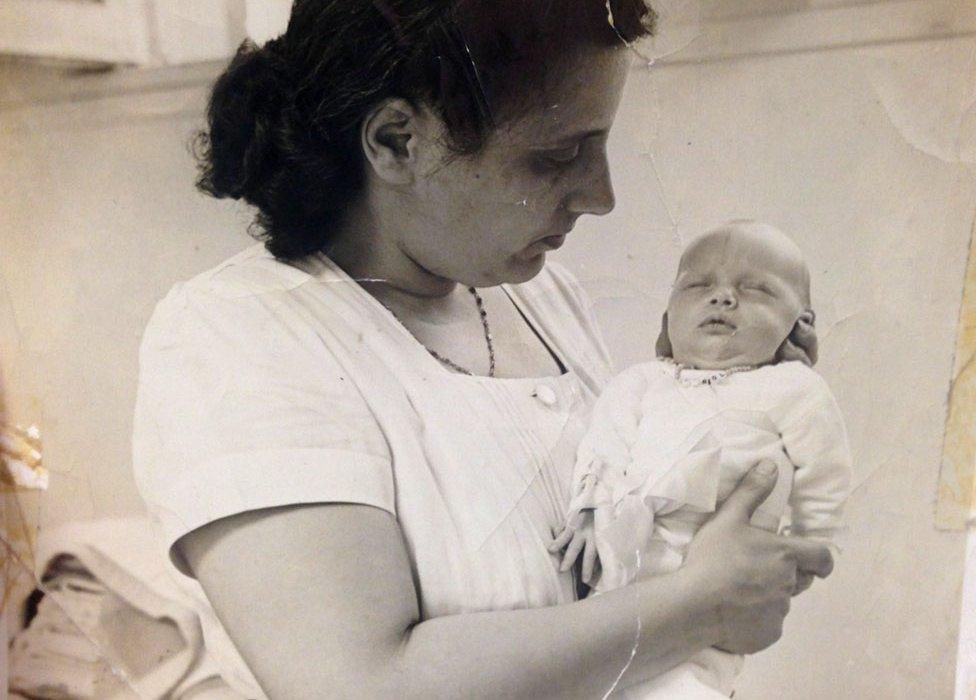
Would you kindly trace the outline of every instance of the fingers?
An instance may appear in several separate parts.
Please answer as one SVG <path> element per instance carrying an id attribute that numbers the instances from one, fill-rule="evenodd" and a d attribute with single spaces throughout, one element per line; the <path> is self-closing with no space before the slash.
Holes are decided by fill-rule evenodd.
<path id="1" fill-rule="evenodd" d="M 741 480 L 737 486 L 717 512 L 715 519 L 726 518 L 731 518 L 743 523 L 747 523 L 757 508 L 768 496 L 774 488 L 778 478 L 778 470 L 776 464 L 769 460 L 763 460 L 751 469 Z"/>
<path id="2" fill-rule="evenodd" d="M 559 567 L 560 572 L 565 572 L 571 569 L 581 552 L 583 553 L 581 572 L 583 583 L 589 583 L 593 577 L 598 556 L 596 547 L 592 540 L 592 535 L 583 530 L 577 530 L 572 527 L 565 527 L 548 547 L 548 551 L 555 554 L 565 548 L 565 553 Z"/>
<path id="3" fill-rule="evenodd" d="M 587 541 L 586 545 L 583 552 L 582 572 L 582 581 L 587 584 L 590 584 L 593 578 L 594 571 L 597 558 L 597 550 L 595 546 L 591 541 Z"/>
<path id="4" fill-rule="evenodd" d="M 780 362 L 789 362 L 794 361 L 801 362 L 809 366 L 813 366 L 813 361 L 805 350 L 788 339 L 781 347 L 778 352 L 777 359 Z"/>
<path id="5" fill-rule="evenodd" d="M 806 356 L 809 360 L 809 364 L 812 365 L 816 363 L 818 358 L 818 340 L 813 312 L 809 311 L 804 313 L 797 322 L 791 334 L 790 339 Z"/>
<path id="6" fill-rule="evenodd" d="M 833 568 L 833 557 L 828 547 L 820 543 L 796 539 L 790 539 L 787 544 L 791 551 L 796 563 L 798 574 L 803 573 L 822 578 L 829 576 Z"/>
<path id="7" fill-rule="evenodd" d="M 668 313 L 665 311 L 662 318 L 662 327 L 656 343 L 655 351 L 658 357 L 672 357 L 673 351 L 669 336 L 668 327 Z"/>
<path id="8" fill-rule="evenodd" d="M 566 527 L 559 534 L 547 548 L 549 552 L 554 554 L 559 552 L 567 546 L 573 537 L 574 529 Z"/>
<path id="9" fill-rule="evenodd" d="M 572 538 L 560 566 L 560 572 L 564 572 L 569 571 L 572 567 L 584 545 L 586 543 L 586 539 L 578 534 Z"/>

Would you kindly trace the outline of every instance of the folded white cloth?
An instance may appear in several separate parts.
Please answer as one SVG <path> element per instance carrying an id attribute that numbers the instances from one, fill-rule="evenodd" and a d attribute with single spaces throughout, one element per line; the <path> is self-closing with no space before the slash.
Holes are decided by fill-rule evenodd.
<path id="1" fill-rule="evenodd" d="M 665 574 L 678 567 L 695 532 L 711 515 L 749 469 L 763 459 L 775 463 L 779 471 L 777 486 L 753 516 L 753 525 L 776 531 L 787 514 L 792 534 L 828 539 L 838 532 L 849 487 L 851 460 L 843 418 L 825 381 L 811 369 L 795 361 L 732 374 L 707 370 L 679 370 L 672 362 L 656 361 L 633 366 L 613 379 L 597 401 L 587 433 L 580 444 L 568 520 L 572 523 L 582 510 L 592 511 L 602 572 L 595 588 L 602 591 L 624 586 L 638 577 Z"/>
<path id="2" fill-rule="evenodd" d="M 48 606 L 56 605 L 81 633 L 88 638 L 111 668 L 139 698 L 180 698 L 202 684 L 212 686 L 220 675 L 205 651 L 200 621 L 185 593 L 176 582 L 155 541 L 149 518 L 118 518 L 72 523 L 40 532 L 37 551 L 38 573 Z M 30 644 L 35 653 L 43 647 L 48 658 L 63 657 L 65 663 L 90 661 L 84 651 L 74 655 L 69 649 L 82 647 L 69 635 L 39 637 L 36 630 Z M 40 620 L 38 628 L 53 618 L 50 614 Z M 71 648 L 51 649 L 61 643 L 67 643 Z"/>
<path id="3" fill-rule="evenodd" d="M 600 593 L 630 584 L 634 580 L 673 572 L 681 566 L 696 532 L 714 513 L 752 466 L 765 459 L 776 465 L 779 475 L 776 487 L 752 516 L 752 525 L 776 532 L 787 516 L 791 534 L 829 541 L 841 529 L 843 506 L 849 490 L 851 459 L 843 418 L 829 389 L 820 375 L 797 361 L 745 371 L 685 370 L 668 361 L 654 361 L 633 366 L 613 379 L 597 401 L 589 428 L 578 450 L 568 522 L 576 525 L 584 511 L 590 513 L 601 570 L 593 588 Z M 628 689 L 620 697 L 647 699 L 728 697 L 742 665 L 742 658 L 709 648 L 660 678 Z"/>

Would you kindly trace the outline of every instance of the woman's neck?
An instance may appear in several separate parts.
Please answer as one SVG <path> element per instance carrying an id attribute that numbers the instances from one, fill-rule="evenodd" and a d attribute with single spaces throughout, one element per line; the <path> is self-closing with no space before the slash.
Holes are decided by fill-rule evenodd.
<path id="1" fill-rule="evenodd" d="M 450 297 L 458 286 L 457 282 L 432 273 L 409 256 L 398 244 L 399 233 L 383 223 L 378 217 L 370 215 L 368 209 L 359 208 L 349 213 L 343 226 L 337 231 L 325 252 L 330 259 L 374 296 L 395 297 L 407 304 L 410 297 L 421 304 Z"/>

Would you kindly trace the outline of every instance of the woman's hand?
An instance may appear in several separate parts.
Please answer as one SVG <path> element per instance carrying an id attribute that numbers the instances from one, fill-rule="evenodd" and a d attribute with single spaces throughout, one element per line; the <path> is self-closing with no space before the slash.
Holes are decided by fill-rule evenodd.
<path id="1" fill-rule="evenodd" d="M 755 653 L 773 644 L 782 634 L 783 620 L 789 611 L 791 595 L 811 576 L 823 578 L 830 574 L 833 564 L 829 549 L 822 544 L 776 535 L 751 526 L 749 522 L 754 511 L 772 491 L 777 479 L 776 466 L 770 462 L 762 462 L 748 473 L 710 521 L 704 525 L 690 545 L 683 572 L 701 592 L 714 597 L 720 620 L 720 641 L 714 646 L 733 653 Z"/>

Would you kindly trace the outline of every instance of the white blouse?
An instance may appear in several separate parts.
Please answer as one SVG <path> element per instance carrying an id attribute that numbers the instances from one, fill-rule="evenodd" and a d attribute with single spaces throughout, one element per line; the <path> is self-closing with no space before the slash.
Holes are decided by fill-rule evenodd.
<path id="1" fill-rule="evenodd" d="M 551 263 L 529 283 L 502 287 L 568 370 L 559 377 L 500 379 L 456 374 L 434 359 L 383 306 L 323 255 L 303 261 L 302 269 L 276 261 L 257 244 L 210 271 L 177 286 L 159 304 L 147 328 L 141 350 L 134 439 L 134 465 L 137 482 L 167 551 L 184 535 L 214 520 L 247 511 L 290 504 L 340 502 L 368 504 L 393 513 L 403 531 L 424 619 L 451 614 L 557 605 L 575 599 L 573 575 L 558 573 L 558 557 L 547 552 L 546 545 L 565 519 L 576 450 L 593 402 L 612 373 L 609 358 L 581 288 L 565 270 Z M 232 687 L 249 698 L 265 697 L 218 621 L 197 583 L 178 573 L 197 601 L 209 652 Z"/>

